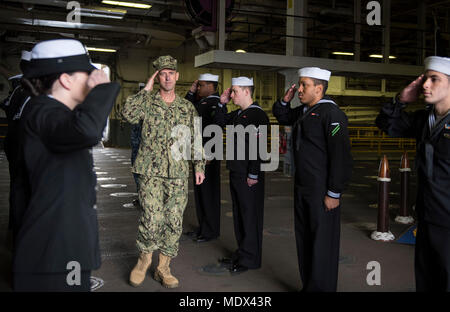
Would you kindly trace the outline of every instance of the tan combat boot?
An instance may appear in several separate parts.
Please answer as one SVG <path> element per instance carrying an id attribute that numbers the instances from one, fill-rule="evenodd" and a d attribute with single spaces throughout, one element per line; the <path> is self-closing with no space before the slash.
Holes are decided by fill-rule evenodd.
<path id="1" fill-rule="evenodd" d="M 152 253 L 141 253 L 140 255 L 137 263 L 131 272 L 129 280 L 131 285 L 135 287 L 137 287 L 141 285 L 145 278 L 146 274 L 147 271 L 151 264 L 152 258 Z"/>
<path id="2" fill-rule="evenodd" d="M 159 282 L 162 282 L 162 285 L 167 288 L 175 288 L 179 286 L 179 281 L 172 275 L 171 274 L 169 266 L 170 264 L 171 258 L 160 253 L 159 256 L 159 263 L 154 275 L 154 279 Z"/>

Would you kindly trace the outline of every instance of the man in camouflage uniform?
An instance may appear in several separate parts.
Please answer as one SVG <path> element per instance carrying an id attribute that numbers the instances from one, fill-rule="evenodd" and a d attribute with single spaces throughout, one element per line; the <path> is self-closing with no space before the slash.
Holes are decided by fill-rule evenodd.
<path id="1" fill-rule="evenodd" d="M 142 120 L 137 124 L 133 124 L 131 128 L 130 138 L 131 152 L 131 166 L 133 166 L 136 159 L 140 144 L 141 140 Z M 136 187 L 137 192 L 139 193 L 139 174 L 133 173 L 133 177 L 135 181 Z M 134 206 L 139 207 L 140 209 L 139 199 L 134 199 L 133 202 Z M 145 83 L 139 83 L 139 91 L 140 91 L 145 87 Z"/>
<path id="2" fill-rule="evenodd" d="M 131 149 L 131 165 L 133 166 L 135 162 L 139 148 L 141 140 L 142 121 L 141 121 L 137 124 L 132 125 L 130 137 Z M 137 192 L 139 193 L 139 175 L 135 173 L 133 173 L 133 175 L 136 185 Z M 133 203 L 136 207 L 140 207 L 139 201 L 140 200 L 136 199 L 132 201 L 134 202 Z"/>
<path id="3" fill-rule="evenodd" d="M 142 120 L 141 144 L 132 171 L 139 174 L 139 199 L 143 209 L 140 219 L 138 230 L 137 246 L 141 254 L 136 265 L 130 275 L 130 285 L 137 287 L 144 281 L 147 269 L 151 266 L 152 252 L 159 249 L 159 263 L 154 275 L 155 280 L 161 281 L 163 286 L 170 288 L 178 287 L 179 282 L 170 272 L 169 264 L 171 259 L 177 255 L 182 226 L 183 213 L 188 200 L 188 187 L 189 167 L 187 159 L 193 159 L 197 186 L 204 181 L 205 161 L 203 157 L 201 132 L 194 133 L 194 118 L 198 116 L 195 107 L 188 101 L 175 94 L 175 86 L 179 76 L 176 59 L 170 56 L 161 56 L 153 64 L 156 71 L 149 80 L 143 90 L 128 98 L 122 112 L 123 117 L 132 124 L 138 123 Z M 180 128 L 189 129 L 190 133 L 190 158 L 185 157 L 179 158 L 177 143 L 180 137 Z M 152 92 L 154 81 L 157 76 L 161 88 L 157 92 Z"/>

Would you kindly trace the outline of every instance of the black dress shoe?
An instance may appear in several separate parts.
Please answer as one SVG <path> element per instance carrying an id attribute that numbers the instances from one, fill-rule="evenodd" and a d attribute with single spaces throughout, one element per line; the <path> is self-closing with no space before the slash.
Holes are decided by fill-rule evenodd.
<path id="1" fill-rule="evenodd" d="M 248 268 L 244 266 L 238 264 L 234 264 L 230 269 L 230 271 L 231 275 L 235 275 L 240 274 L 244 272 L 248 271 Z"/>
<path id="2" fill-rule="evenodd" d="M 195 231 L 191 231 L 183 233 L 185 235 L 193 239 L 196 239 L 198 237 L 198 233 Z"/>
<path id="3" fill-rule="evenodd" d="M 234 261 L 233 259 L 224 257 L 225 258 L 218 259 L 219 265 L 219 266 L 228 270 L 230 270 L 232 267 L 234 263 Z"/>
<path id="4" fill-rule="evenodd" d="M 224 265 L 229 265 L 230 267 L 233 263 L 233 259 L 231 258 L 224 257 L 219 259 L 218 258 L 218 262 Z"/>
<path id="5" fill-rule="evenodd" d="M 194 240 L 195 242 L 200 243 L 207 242 L 215 239 L 217 238 L 208 238 L 201 235 L 197 236 Z"/>

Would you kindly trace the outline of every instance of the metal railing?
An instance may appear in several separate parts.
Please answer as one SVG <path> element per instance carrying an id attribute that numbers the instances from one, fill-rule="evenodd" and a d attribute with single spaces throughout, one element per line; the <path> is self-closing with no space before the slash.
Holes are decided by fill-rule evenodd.
<path id="1" fill-rule="evenodd" d="M 367 126 L 348 126 L 350 141 L 352 148 L 352 152 L 359 153 L 370 153 L 377 152 L 377 156 L 387 152 L 401 152 L 406 151 L 415 154 L 416 139 L 408 138 L 393 138 L 388 136 L 377 127 Z"/>
<path id="2" fill-rule="evenodd" d="M 4 127 L 7 128 L 8 126 L 8 124 L 4 124 L 2 123 L 1 122 L 0 127 Z M 0 139 L 3 139 L 7 136 L 4 135 L 0 135 Z"/>

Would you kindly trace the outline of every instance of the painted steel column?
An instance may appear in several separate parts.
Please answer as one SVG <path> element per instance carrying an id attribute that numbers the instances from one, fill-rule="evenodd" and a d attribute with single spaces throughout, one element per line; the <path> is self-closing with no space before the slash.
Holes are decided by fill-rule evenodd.
<path id="1" fill-rule="evenodd" d="M 390 48 L 390 40 L 391 18 L 391 0 L 383 0 L 382 15 L 383 23 L 383 42 L 384 46 L 383 51 L 383 59 L 384 63 L 388 64 L 389 62 Z"/>
<path id="2" fill-rule="evenodd" d="M 285 176 L 294 177 L 295 173 L 294 154 L 292 140 L 292 126 L 286 126 L 284 127 L 286 134 L 287 146 L 287 150 L 281 159 L 283 159 L 283 173 Z M 285 79 L 285 86 L 284 91 L 286 92 L 294 82 L 298 89 L 298 82 L 299 78 L 298 73 L 298 69 L 286 69 L 278 72 L 283 75 L 284 75 Z M 297 92 L 296 92 L 291 102 L 291 108 L 298 107 L 300 104 Z M 284 93 L 283 94 L 281 97 L 283 97 Z"/>
<path id="3" fill-rule="evenodd" d="M 354 48 L 354 61 L 360 62 L 361 46 L 360 44 L 361 40 L 361 0 L 354 0 L 354 39 L 355 43 Z"/>
<path id="4" fill-rule="evenodd" d="M 307 21 L 305 18 L 295 17 L 291 17 L 287 16 L 286 21 L 286 36 L 296 36 L 307 37 Z M 286 56 L 306 56 L 306 39 L 296 38 L 290 37 L 286 37 Z M 287 15 L 303 16 L 307 16 L 307 0 L 287 0 Z"/>
<path id="5" fill-rule="evenodd" d="M 223 88 L 222 92 L 226 90 L 226 89 L 231 87 L 232 71 L 231 69 L 223 69 L 222 76 L 222 84 Z"/>
<path id="6" fill-rule="evenodd" d="M 261 72 L 259 72 L 259 73 L 255 71 L 254 73 L 255 81 L 257 78 L 258 84 L 258 102 L 261 107 L 262 107 L 262 102 L 263 84 L 263 80 Z"/>
<path id="7" fill-rule="evenodd" d="M 426 5 L 425 1 L 419 1 L 417 5 L 418 5 L 418 11 L 417 9 L 418 14 L 417 19 L 418 28 L 417 37 L 417 65 L 423 65 L 424 60 L 426 55 L 425 53 L 426 39 L 425 33 L 426 27 Z"/>
<path id="8" fill-rule="evenodd" d="M 219 4 L 217 7 L 218 11 L 217 17 L 218 15 L 217 23 L 218 23 L 217 27 L 218 39 L 218 50 L 225 50 L 225 32 L 226 4 L 226 0 L 219 0 Z"/>

